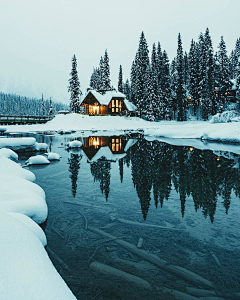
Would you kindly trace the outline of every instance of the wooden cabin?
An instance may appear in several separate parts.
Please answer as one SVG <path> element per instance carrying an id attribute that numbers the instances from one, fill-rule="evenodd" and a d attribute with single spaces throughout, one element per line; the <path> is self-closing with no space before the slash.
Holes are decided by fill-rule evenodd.
<path id="1" fill-rule="evenodd" d="M 90 90 L 80 99 L 80 110 L 82 114 L 91 115 L 91 116 L 98 115 L 126 115 L 132 112 L 136 112 L 136 106 L 126 99 L 125 95 L 119 92 L 113 91 L 107 91 L 104 95 L 94 90 Z"/>

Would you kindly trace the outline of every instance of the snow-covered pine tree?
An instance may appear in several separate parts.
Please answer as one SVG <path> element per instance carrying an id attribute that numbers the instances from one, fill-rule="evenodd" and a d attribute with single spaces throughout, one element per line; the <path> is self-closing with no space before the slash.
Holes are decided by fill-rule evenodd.
<path id="1" fill-rule="evenodd" d="M 219 48 L 218 55 L 218 60 L 220 69 L 219 86 L 219 105 L 220 103 L 219 111 L 222 112 L 224 108 L 224 106 L 227 101 L 227 93 L 231 86 L 230 80 L 229 61 L 225 42 L 223 36 L 221 36 L 221 39 L 218 48 Z"/>
<path id="2" fill-rule="evenodd" d="M 134 61 L 133 61 L 131 69 L 130 78 L 131 86 L 130 84 L 131 92 L 131 98 L 129 100 L 131 99 L 131 103 L 132 101 L 136 106 L 136 67 L 137 53 Z"/>
<path id="3" fill-rule="evenodd" d="M 229 58 L 230 64 L 230 78 L 232 79 L 236 78 L 236 77 L 238 70 L 237 71 L 238 65 L 238 58 L 240 55 L 240 38 L 238 38 L 235 45 L 235 49 L 233 50 L 232 51 Z"/>
<path id="4" fill-rule="evenodd" d="M 214 69 L 215 65 L 214 60 L 214 52 L 212 44 L 212 40 L 209 31 L 209 29 L 207 28 L 204 35 L 206 51 L 206 64 L 207 92 L 207 96 L 208 110 L 207 108 L 208 117 L 211 113 L 212 115 L 216 114 L 217 110 L 217 106 L 215 92 L 215 84 Z"/>
<path id="5" fill-rule="evenodd" d="M 42 114 L 44 117 L 45 113 L 45 107 L 43 93 L 42 95 L 42 101 L 41 106 Z"/>
<path id="6" fill-rule="evenodd" d="M 163 54 L 161 49 L 161 45 L 159 41 L 157 47 L 157 65 L 158 81 L 158 87 L 161 91 L 162 83 L 162 76 L 163 60 Z"/>
<path id="7" fill-rule="evenodd" d="M 110 74 L 110 70 L 109 59 L 107 49 L 105 51 L 104 58 L 101 58 L 102 60 L 100 67 L 101 74 L 102 88 L 103 91 L 110 91 L 112 89 L 111 85 Z"/>
<path id="8" fill-rule="evenodd" d="M 174 121 L 176 119 L 177 105 L 176 99 L 177 89 L 177 73 L 176 62 L 176 58 L 174 58 L 171 63 L 170 69 L 171 87 L 172 103 L 173 117 Z"/>
<path id="9" fill-rule="evenodd" d="M 72 112 L 77 113 L 79 112 L 80 108 L 79 100 L 79 96 L 83 94 L 82 93 L 80 89 L 80 82 L 78 77 L 77 64 L 77 60 L 75 55 L 74 53 L 72 60 L 72 69 L 70 75 L 68 90 L 69 93 L 70 91 L 70 108 Z"/>
<path id="10" fill-rule="evenodd" d="M 237 66 L 236 69 L 236 95 L 238 103 L 238 108 L 240 111 L 240 53 L 239 53 Z"/>
<path id="11" fill-rule="evenodd" d="M 90 79 L 90 87 L 94 89 L 95 90 L 99 90 L 101 87 L 101 77 L 100 70 L 98 67 L 93 69 L 93 72 Z"/>
<path id="12" fill-rule="evenodd" d="M 142 112 L 145 116 L 148 121 L 155 121 L 156 101 L 156 96 L 154 92 L 153 74 L 152 73 L 151 65 L 149 64 L 147 68 L 145 73 L 144 88 L 145 93 L 144 94 L 144 100 L 145 106 L 142 110 Z"/>
<path id="13" fill-rule="evenodd" d="M 50 96 L 49 107 L 49 115 L 51 118 L 54 114 L 54 112 L 51 98 Z"/>
<path id="14" fill-rule="evenodd" d="M 208 114 L 209 102 L 207 90 L 207 57 L 205 39 L 203 33 L 201 32 L 199 36 L 198 43 L 199 63 L 199 71 L 200 76 L 199 89 L 199 93 L 201 112 L 201 116 L 203 120 L 207 120 L 208 118 Z"/>
<path id="15" fill-rule="evenodd" d="M 199 95 L 198 91 L 199 81 L 199 60 L 197 51 L 196 42 L 192 39 L 188 57 L 189 65 L 189 78 L 188 89 L 188 93 L 191 98 L 191 100 L 193 104 L 193 110 L 195 116 L 197 112 L 197 111 Z"/>
<path id="16" fill-rule="evenodd" d="M 156 47 L 154 42 L 152 49 L 151 60 L 151 67 L 152 85 L 154 96 L 154 117 L 157 119 L 161 119 L 163 118 L 161 112 L 161 105 L 160 101 L 161 93 L 159 93 L 158 76 L 158 71 L 157 56 Z M 145 92 L 146 94 L 146 91 Z"/>
<path id="17" fill-rule="evenodd" d="M 125 83 L 124 85 L 123 83 L 123 92 L 126 96 L 127 101 L 128 100 L 131 100 L 131 90 L 129 80 L 127 79 Z"/>
<path id="18" fill-rule="evenodd" d="M 118 84 L 118 91 L 122 93 L 123 93 L 123 77 L 122 66 L 120 65 L 119 69 Z"/>
<path id="19" fill-rule="evenodd" d="M 164 49 L 162 59 L 162 79 L 161 83 L 162 95 L 162 105 L 160 105 L 164 108 L 163 119 L 167 120 L 171 120 L 172 116 L 172 102 L 171 87 L 170 68 L 168 56 L 166 51 Z"/>
<path id="20" fill-rule="evenodd" d="M 186 89 L 188 87 L 189 77 L 189 70 L 188 55 L 186 51 L 185 50 L 184 57 L 184 84 Z"/>
<path id="21" fill-rule="evenodd" d="M 185 121 L 187 118 L 187 108 L 186 93 L 184 85 L 184 63 L 183 52 L 182 41 L 180 33 L 179 32 L 178 39 L 178 45 L 176 62 L 177 78 L 176 94 L 177 110 L 177 120 L 180 121 Z"/>
<path id="22" fill-rule="evenodd" d="M 144 32 L 142 32 L 140 37 L 139 46 L 137 53 L 135 62 L 136 64 L 136 84 L 135 88 L 136 88 L 135 92 L 136 100 L 136 105 L 140 114 L 140 116 L 145 108 L 146 104 L 145 102 L 144 104 L 144 99 L 146 99 L 145 95 L 144 84 L 146 70 L 149 65 L 149 54 L 148 45 L 145 37 Z"/>

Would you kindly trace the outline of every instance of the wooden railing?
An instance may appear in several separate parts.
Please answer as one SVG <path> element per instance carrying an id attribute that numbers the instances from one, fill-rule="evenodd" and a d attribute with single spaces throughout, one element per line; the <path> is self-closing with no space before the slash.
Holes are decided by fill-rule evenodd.
<path id="1" fill-rule="evenodd" d="M 51 115 L 51 117 L 47 116 L 35 116 L 29 115 L 25 116 L 11 115 L 0 115 L 0 125 L 21 124 L 36 124 L 40 123 L 41 124 L 45 123 L 53 118 Z"/>

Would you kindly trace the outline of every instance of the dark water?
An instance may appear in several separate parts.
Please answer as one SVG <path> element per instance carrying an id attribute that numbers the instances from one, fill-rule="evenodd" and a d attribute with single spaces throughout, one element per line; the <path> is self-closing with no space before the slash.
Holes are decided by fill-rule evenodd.
<path id="1" fill-rule="evenodd" d="M 61 161 L 44 167 L 29 167 L 37 175 L 37 182 L 46 192 L 49 214 L 46 231 L 50 256 L 57 269 L 78 299 L 173 299 L 173 296 L 163 292 L 162 288 L 175 289 L 186 293 L 186 287 L 202 288 L 202 285 L 196 285 L 153 265 L 137 255 L 126 250 L 114 241 L 86 229 L 88 226 L 103 230 L 136 246 L 140 238 L 144 239 L 142 249 L 157 256 L 172 265 L 183 267 L 213 282 L 215 290 L 226 299 L 239 299 L 233 293 L 240 292 L 240 244 L 239 233 L 240 223 L 239 219 L 240 211 L 240 181 L 239 156 L 232 153 L 214 153 L 210 150 L 202 151 L 189 146 L 182 147 L 170 145 L 159 141 L 149 141 L 140 136 L 131 139 L 127 136 L 93 137 L 79 138 L 83 143 L 83 149 L 67 151 L 64 146 L 74 136 L 37 136 L 38 142 L 47 142 L 53 152 L 58 152 L 62 157 Z M 93 261 L 97 261 L 147 280 L 153 286 L 152 290 L 147 290 L 111 275 L 103 275 L 90 269 L 89 266 Z M 147 224 L 156 225 L 155 227 L 146 226 Z"/>

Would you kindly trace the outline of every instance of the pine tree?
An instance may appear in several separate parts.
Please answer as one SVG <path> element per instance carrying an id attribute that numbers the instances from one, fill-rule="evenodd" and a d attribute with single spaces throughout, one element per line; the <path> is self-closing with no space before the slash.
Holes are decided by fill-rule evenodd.
<path id="1" fill-rule="evenodd" d="M 97 90 L 101 89 L 101 78 L 100 69 L 98 67 L 93 69 L 93 72 L 90 79 L 90 87 L 95 90 Z"/>
<path id="2" fill-rule="evenodd" d="M 128 100 L 131 100 L 131 90 L 129 80 L 127 79 L 125 83 L 124 85 L 123 83 L 123 92 L 126 96 L 127 101 Z"/>
<path id="3" fill-rule="evenodd" d="M 42 107 L 41 105 L 42 113 L 43 117 L 45 114 L 45 108 L 43 95 L 42 93 Z"/>
<path id="4" fill-rule="evenodd" d="M 156 101 L 156 97 L 154 91 L 153 75 L 152 74 L 151 66 L 149 65 L 146 70 L 145 74 L 144 87 L 145 94 L 144 95 L 144 100 L 145 106 L 142 111 L 142 113 L 146 115 L 146 119 L 149 121 L 155 121 Z"/>
<path id="5" fill-rule="evenodd" d="M 136 101 L 136 105 L 140 114 L 141 115 L 144 110 L 146 103 L 144 103 L 145 95 L 144 86 L 145 74 L 146 70 L 149 65 L 149 53 L 148 46 L 144 33 L 142 32 L 140 37 L 139 46 L 137 53 L 135 62 L 136 66 L 135 70 L 136 72 L 136 81 L 135 86 L 136 90 L 135 93 Z"/>
<path id="6" fill-rule="evenodd" d="M 133 62 L 131 68 L 130 80 L 131 82 L 130 89 L 131 87 L 131 102 L 133 102 L 136 106 L 136 69 L 137 53 L 135 59 Z"/>
<path id="7" fill-rule="evenodd" d="M 54 115 L 53 107 L 51 98 L 50 96 L 49 107 L 49 115 L 50 117 Z"/>
<path id="8" fill-rule="evenodd" d="M 219 94 L 220 108 L 220 112 L 222 112 L 224 108 L 224 106 L 227 100 L 227 91 L 230 89 L 231 85 L 230 80 L 229 61 L 228 59 L 226 45 L 223 36 L 221 36 L 221 39 L 218 48 L 219 48 L 218 55 L 218 60 L 220 68 L 219 88 Z"/>
<path id="9" fill-rule="evenodd" d="M 177 105 L 176 98 L 177 100 L 176 94 L 177 96 L 177 71 L 176 64 L 177 66 L 176 58 L 174 58 L 171 63 L 170 70 L 171 81 L 171 85 L 172 103 L 172 109 L 174 114 L 173 119 L 177 118 L 176 117 Z"/>
<path id="10" fill-rule="evenodd" d="M 122 67 L 120 64 L 119 70 L 118 85 L 118 91 L 122 93 L 123 93 L 123 78 Z"/>
<path id="11" fill-rule="evenodd" d="M 102 88 L 103 91 L 109 91 L 113 88 L 111 88 L 110 71 L 109 59 L 107 49 L 105 51 L 104 58 L 100 58 L 102 59 L 100 67 L 101 74 Z"/>
<path id="12" fill-rule="evenodd" d="M 186 94 L 184 86 L 184 71 L 183 66 L 184 62 L 183 57 L 183 53 L 182 42 L 180 33 L 179 32 L 178 39 L 178 44 L 176 68 L 177 72 L 177 84 L 176 88 L 177 116 L 177 120 L 180 121 L 185 121 L 187 117 L 186 110 L 187 109 L 186 104 L 187 106 L 186 99 Z"/>
<path id="13" fill-rule="evenodd" d="M 72 70 L 70 74 L 71 78 L 69 79 L 69 83 L 68 92 L 70 92 L 70 108 L 72 112 L 77 113 L 79 112 L 80 108 L 79 100 L 79 96 L 83 94 L 82 93 L 80 89 L 80 82 L 78 77 L 77 64 L 77 60 L 75 55 L 74 53 L 72 60 Z"/>
<path id="14" fill-rule="evenodd" d="M 162 94 L 162 106 L 164 110 L 162 116 L 163 114 L 163 119 L 167 120 L 171 120 L 172 116 L 172 102 L 171 87 L 170 68 L 168 56 L 166 51 L 164 49 L 162 59 L 162 82 L 161 86 Z"/>
<path id="15" fill-rule="evenodd" d="M 77 183 L 78 175 L 80 167 L 80 162 L 82 158 L 82 155 L 76 154 L 71 153 L 71 158 L 68 159 L 69 168 L 69 172 L 71 173 L 70 177 L 72 182 L 72 194 L 74 198 L 75 198 L 77 191 Z"/>

